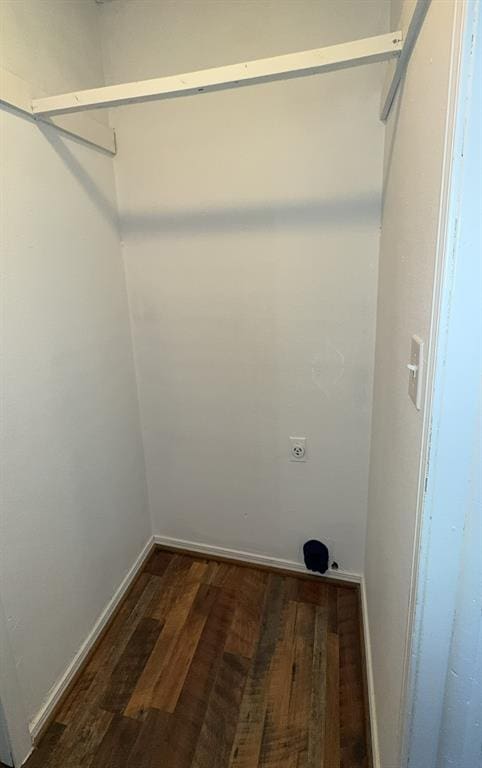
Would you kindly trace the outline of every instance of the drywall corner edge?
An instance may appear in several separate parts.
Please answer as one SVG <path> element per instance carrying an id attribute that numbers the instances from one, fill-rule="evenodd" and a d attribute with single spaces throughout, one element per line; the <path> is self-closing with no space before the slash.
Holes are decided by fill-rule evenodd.
<path id="1" fill-rule="evenodd" d="M 362 622 L 365 656 L 368 700 L 373 761 L 373 768 L 381 768 L 378 735 L 378 731 L 374 682 L 371 641 L 370 635 L 368 605 L 365 580 L 362 575 L 360 585 L 360 591 L 362 618 Z"/>
<path id="2" fill-rule="evenodd" d="M 57 706 L 87 659 L 89 654 L 115 614 L 117 609 L 155 546 L 154 540 L 151 535 L 127 573 L 111 599 L 102 612 L 77 653 L 62 675 L 49 692 L 39 711 L 30 722 L 29 727 L 33 743 L 35 744 L 41 736 Z"/>
<path id="3" fill-rule="evenodd" d="M 32 750 L 32 741 L 27 722 L 27 716 L 24 708 L 21 689 L 17 676 L 14 658 L 10 643 L 10 639 L 7 620 L 2 603 L 0 598 L 0 682 L 1 702 L 8 734 L 9 746 L 15 765 L 21 766 L 28 757 Z"/>
<path id="4" fill-rule="evenodd" d="M 158 535 L 153 535 L 154 543 L 160 546 L 203 554 L 209 556 L 235 560 L 280 570 L 308 574 L 317 579 L 317 574 L 308 572 L 303 564 L 299 562 L 241 550 L 221 547 L 204 543 Z M 329 570 L 325 576 L 354 584 L 360 585 L 362 581 L 362 575 L 340 570 Z"/>

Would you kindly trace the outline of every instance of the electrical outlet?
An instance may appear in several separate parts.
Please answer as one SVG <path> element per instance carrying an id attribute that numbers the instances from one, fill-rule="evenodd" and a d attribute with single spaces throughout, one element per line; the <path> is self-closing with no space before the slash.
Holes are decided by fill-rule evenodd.
<path id="1" fill-rule="evenodd" d="M 306 462 L 306 437 L 294 437 L 290 436 L 290 461 L 297 462 Z"/>

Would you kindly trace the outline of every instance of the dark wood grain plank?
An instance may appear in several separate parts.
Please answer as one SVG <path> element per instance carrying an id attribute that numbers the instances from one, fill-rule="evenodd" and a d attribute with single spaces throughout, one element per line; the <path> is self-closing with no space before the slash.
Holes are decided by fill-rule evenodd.
<path id="1" fill-rule="evenodd" d="M 167 615 L 163 628 L 126 707 L 124 711 L 124 715 L 135 718 L 142 717 L 143 713 L 150 708 L 153 695 L 157 685 L 168 665 L 170 657 L 176 646 L 179 635 L 184 625 L 200 587 L 200 583 L 193 583 L 186 586 L 185 590 L 181 591 Z"/>
<path id="2" fill-rule="evenodd" d="M 89 768 L 123 768 L 126 764 L 139 734 L 140 724 L 136 721 L 118 715 L 114 715 L 110 725 L 94 756 Z"/>
<path id="3" fill-rule="evenodd" d="M 107 689 L 100 703 L 101 708 L 114 713 L 121 713 L 126 706 L 157 641 L 161 631 L 161 625 L 158 621 L 144 617 L 134 631 L 110 678 Z"/>
<path id="4" fill-rule="evenodd" d="M 138 615 L 139 611 L 139 605 L 145 610 L 145 598 L 146 592 L 150 593 L 152 599 L 159 581 L 144 570 L 136 581 L 103 639 L 101 644 L 94 656 L 90 659 L 86 668 L 89 673 L 94 673 L 105 664 L 106 656 L 108 656 L 113 645 L 115 645 L 119 636 L 125 635 L 126 621 L 131 614 Z"/>
<path id="5" fill-rule="evenodd" d="M 77 680 L 67 695 L 56 717 L 58 722 L 67 725 L 75 719 L 76 712 L 88 701 L 90 688 L 93 683 L 95 675 L 95 671 L 86 669 L 83 673 Z"/>
<path id="6" fill-rule="evenodd" d="M 170 715 L 156 710 L 148 710 L 144 720 L 140 726 L 139 734 L 126 763 L 120 765 L 116 768 L 163 768 L 168 755 L 168 739 L 170 728 Z"/>
<path id="7" fill-rule="evenodd" d="M 163 668 L 163 673 L 159 677 L 151 698 L 152 706 L 157 709 L 170 713 L 174 712 L 208 616 L 219 592 L 217 588 L 210 585 L 201 584 L 188 616 L 178 636 L 174 646 Z"/>
<path id="8" fill-rule="evenodd" d="M 100 745 L 112 722 L 113 714 L 97 709 L 88 710 L 79 723 L 72 727 L 67 727 L 60 738 L 53 753 L 48 762 L 48 768 L 80 768 L 80 766 L 90 766 Z"/>
<path id="9" fill-rule="evenodd" d="M 84 722 L 99 705 L 108 687 L 110 677 L 137 626 L 144 616 L 147 608 L 159 589 L 160 579 L 155 576 L 148 575 L 148 581 L 129 613 L 124 613 L 122 622 L 118 624 L 117 620 L 102 641 L 95 655 L 86 666 L 85 673 L 91 681 L 87 689 L 81 688 L 81 692 L 77 694 L 74 689 L 62 707 L 56 720 L 67 723 L 70 730 L 82 729 Z"/>
<path id="10" fill-rule="evenodd" d="M 340 734 L 341 768 L 367 768 L 368 758 L 366 741 L 361 642 L 359 627 L 358 606 L 358 596 L 352 589 L 337 588 L 337 604 L 338 626 L 340 658 Z"/>
<path id="11" fill-rule="evenodd" d="M 296 599 L 301 602 L 311 603 L 317 605 L 326 607 L 328 602 L 328 595 L 330 588 L 330 586 L 320 580 L 306 580 L 298 579 L 297 582 L 298 589 Z"/>
<path id="12" fill-rule="evenodd" d="M 88 692 L 98 669 L 105 665 L 111 647 L 116 644 L 117 637 L 124 634 L 126 619 L 134 610 L 149 584 L 152 590 L 151 576 L 143 571 L 136 580 L 103 637 L 94 654 L 88 660 L 81 674 L 75 681 L 64 697 L 55 718 L 59 722 L 67 725 L 76 715 L 88 700 Z"/>
<path id="13" fill-rule="evenodd" d="M 326 710 L 327 660 L 328 613 L 326 607 L 316 606 L 313 648 L 311 685 L 311 708 L 309 722 L 308 745 L 308 757 L 307 764 L 308 768 L 323 768 L 324 757 L 323 753 Z"/>
<path id="14" fill-rule="evenodd" d="M 57 722 L 53 722 L 48 728 L 45 733 L 40 744 L 34 750 L 24 765 L 24 768 L 44 768 L 48 760 L 55 748 L 64 731 L 66 726 Z"/>
<path id="15" fill-rule="evenodd" d="M 289 715 L 293 670 L 296 632 L 297 602 L 285 600 L 282 618 L 282 629 L 270 665 L 267 701 L 259 764 L 260 768 L 276 768 L 287 763 L 292 755 L 297 753 L 296 735 L 291 730 L 289 724 Z"/>
<path id="16" fill-rule="evenodd" d="M 212 585 L 222 588 L 235 590 L 239 595 L 239 585 L 242 581 L 244 575 L 245 569 L 240 565 L 227 562 L 220 562 L 212 580 Z"/>
<path id="17" fill-rule="evenodd" d="M 171 726 L 166 763 L 161 768 L 190 768 L 206 713 L 211 693 L 223 656 L 223 651 L 234 608 L 234 597 L 232 591 L 222 589 L 207 620 L 193 659 L 175 712 L 171 717 Z"/>
<path id="18" fill-rule="evenodd" d="M 238 723 L 229 765 L 233 768 L 251 768 L 258 765 L 261 748 L 267 702 L 269 672 L 271 660 L 279 636 L 284 598 L 283 583 L 283 577 L 274 574 L 269 577 L 267 586 L 263 617 L 258 646 L 251 666 L 242 701 Z"/>
<path id="19" fill-rule="evenodd" d="M 159 549 L 155 549 L 153 553 L 152 553 L 144 567 L 144 572 L 153 575 L 162 577 L 174 556 L 171 552 Z"/>
<path id="20" fill-rule="evenodd" d="M 336 633 L 329 632 L 327 640 L 327 679 L 326 702 L 326 712 L 324 742 L 324 768 L 340 768 L 340 717 L 339 694 L 339 639 Z"/>
<path id="21" fill-rule="evenodd" d="M 240 568 L 237 574 L 239 578 L 235 592 L 236 598 L 233 619 L 226 643 L 226 652 L 235 655 L 245 656 L 247 658 L 252 658 L 256 649 L 259 637 L 264 600 L 268 576 L 263 572 L 244 568 Z"/>
<path id="22" fill-rule="evenodd" d="M 328 632 L 338 634 L 338 597 L 337 588 L 328 584 L 326 593 L 327 605 L 328 628 Z"/>
<path id="23" fill-rule="evenodd" d="M 297 745 L 287 763 L 294 768 L 306 768 L 308 757 L 308 737 L 310 721 L 312 674 L 313 653 L 315 618 L 315 606 L 310 603 L 298 603 L 297 608 L 290 699 L 287 724 L 292 740 Z"/>
<path id="24" fill-rule="evenodd" d="M 207 569 L 203 577 L 203 582 L 207 584 L 213 584 L 218 572 L 219 568 L 219 563 L 213 560 L 207 560 Z"/>
<path id="25" fill-rule="evenodd" d="M 187 578 L 193 564 L 193 559 L 182 555 L 174 555 L 166 568 L 162 577 L 159 593 L 155 595 L 147 611 L 149 617 L 164 623 L 169 612 L 180 596 L 180 591 L 185 591 L 188 585 L 195 580 Z"/>
<path id="26" fill-rule="evenodd" d="M 241 700 L 244 689 L 249 663 L 247 658 L 229 653 L 224 653 L 214 686 L 208 701 L 205 717 L 192 763 L 193 768 L 226 768 L 230 757 L 238 719 Z"/>

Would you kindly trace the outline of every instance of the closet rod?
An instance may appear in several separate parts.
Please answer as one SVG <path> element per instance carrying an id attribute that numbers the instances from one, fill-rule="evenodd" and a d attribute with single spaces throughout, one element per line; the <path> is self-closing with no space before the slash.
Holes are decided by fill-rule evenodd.
<path id="1" fill-rule="evenodd" d="M 316 74 L 385 60 L 398 56 L 403 48 L 402 33 L 398 31 L 391 33 L 322 48 L 187 73 L 118 85 L 109 86 L 35 99 L 32 103 L 32 114 L 45 117 L 103 107 L 109 107 L 235 87 L 241 85 Z"/>

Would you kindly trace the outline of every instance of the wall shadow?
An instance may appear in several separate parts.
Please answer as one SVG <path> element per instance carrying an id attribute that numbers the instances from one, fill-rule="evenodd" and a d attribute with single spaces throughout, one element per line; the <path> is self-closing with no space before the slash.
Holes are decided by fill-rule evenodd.
<path id="1" fill-rule="evenodd" d="M 225 234 L 244 231 L 248 232 L 270 230 L 317 229 L 331 225 L 339 227 L 345 224 L 378 224 L 380 220 L 381 202 L 379 192 L 375 191 L 364 196 L 355 198 L 307 199 L 300 201 L 277 201 L 269 204 L 253 205 L 211 206 L 183 209 L 160 210 L 143 213 L 120 211 L 120 219 L 123 236 L 138 235 L 154 236 L 166 234 L 171 235 Z"/>
<path id="2" fill-rule="evenodd" d="M 70 141 L 85 147 L 84 143 L 74 137 L 67 137 L 52 126 L 38 122 L 36 126 L 84 190 L 87 196 L 110 224 L 121 231 L 124 238 L 130 235 L 150 237 L 166 235 L 188 236 L 270 231 L 309 230 L 324 228 L 331 226 L 379 225 L 381 214 L 381 195 L 379 189 L 368 190 L 365 194 L 351 197 L 323 197 L 300 200 L 279 200 L 271 203 L 222 206 L 199 203 L 198 207 L 141 211 L 118 210 L 114 202 L 109 198 L 67 145 Z M 98 152 L 95 148 L 89 146 L 89 151 Z"/>

